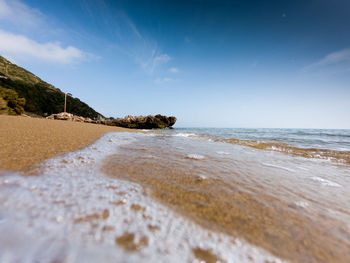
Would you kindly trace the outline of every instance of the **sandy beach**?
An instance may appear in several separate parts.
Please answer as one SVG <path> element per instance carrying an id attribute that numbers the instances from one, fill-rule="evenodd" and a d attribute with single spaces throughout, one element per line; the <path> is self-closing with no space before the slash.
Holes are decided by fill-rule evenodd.
<path id="1" fill-rule="evenodd" d="M 104 134 L 110 132 L 134 131 L 128 129 L 94 124 L 42 119 L 16 116 L 0 116 L 0 170 L 15 171 L 23 170 L 44 160 L 63 153 L 75 151 L 84 147 L 92 143 Z"/>

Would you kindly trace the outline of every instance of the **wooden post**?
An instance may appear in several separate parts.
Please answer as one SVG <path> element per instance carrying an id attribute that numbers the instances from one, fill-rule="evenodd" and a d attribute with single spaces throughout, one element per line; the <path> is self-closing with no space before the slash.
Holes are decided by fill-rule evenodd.
<path id="1" fill-rule="evenodd" d="M 67 97 L 67 93 L 65 93 L 65 99 L 64 108 L 64 112 L 66 112 L 66 105 Z"/>

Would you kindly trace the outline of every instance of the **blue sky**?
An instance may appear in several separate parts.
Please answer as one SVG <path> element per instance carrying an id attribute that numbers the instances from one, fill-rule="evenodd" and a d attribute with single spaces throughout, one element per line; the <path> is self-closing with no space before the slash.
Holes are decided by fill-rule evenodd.
<path id="1" fill-rule="evenodd" d="M 134 115 L 160 114 L 173 115 L 178 118 L 177 127 L 245 127 L 350 128 L 350 1 L 327 1 L 323 0 L 303 1 L 145 1 L 71 0 L 49 1 L 39 0 L 0 0 L 0 54 L 31 71 L 46 81 L 82 100 L 106 116 L 121 117 L 129 114 Z"/>

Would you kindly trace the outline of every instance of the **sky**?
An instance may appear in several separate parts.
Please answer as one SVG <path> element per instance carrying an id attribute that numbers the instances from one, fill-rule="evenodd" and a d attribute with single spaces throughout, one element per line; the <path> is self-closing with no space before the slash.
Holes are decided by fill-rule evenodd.
<path id="1" fill-rule="evenodd" d="M 0 55 L 25 68 L 65 92 L 71 93 L 107 117 L 122 117 L 126 115 L 142 115 L 155 114 L 174 115 L 179 119 L 174 127 L 317 128 L 337 128 L 350 129 L 350 0 L 235 1 L 213 0 L 122 1 L 110 0 L 0 0 Z"/>

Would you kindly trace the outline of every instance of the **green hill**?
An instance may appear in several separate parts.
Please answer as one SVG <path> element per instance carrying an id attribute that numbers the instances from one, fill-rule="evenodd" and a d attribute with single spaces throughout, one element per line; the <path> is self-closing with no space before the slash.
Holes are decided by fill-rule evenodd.
<path id="1" fill-rule="evenodd" d="M 9 89 L 15 91 L 20 98 L 25 98 L 24 110 L 27 112 L 36 114 L 42 116 L 50 115 L 50 114 L 62 112 L 64 103 L 64 93 L 59 89 L 47 83 L 28 71 L 10 62 L 1 56 L 0 57 L 0 89 L 4 90 Z M 92 118 L 97 118 L 100 114 L 79 99 L 67 96 L 67 111 L 75 115 Z"/>

